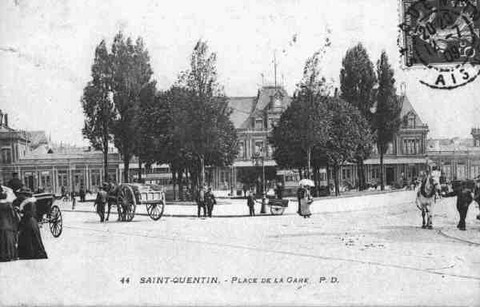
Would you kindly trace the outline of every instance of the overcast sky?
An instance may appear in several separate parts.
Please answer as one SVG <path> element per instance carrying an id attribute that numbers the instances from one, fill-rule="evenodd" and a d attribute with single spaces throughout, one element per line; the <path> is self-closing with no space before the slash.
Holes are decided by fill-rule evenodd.
<path id="1" fill-rule="evenodd" d="M 178 73 L 188 67 L 188 59 L 195 43 L 200 38 L 207 40 L 212 51 L 217 52 L 219 78 L 228 96 L 255 96 L 262 83 L 261 73 L 267 81 L 273 81 L 273 54 L 276 49 L 279 64 L 278 76 L 290 94 L 300 78 L 305 60 L 320 47 L 329 29 L 332 43 L 324 63 L 324 75 L 338 84 L 341 60 L 347 49 L 360 42 L 365 45 L 373 62 L 376 63 L 382 49 L 386 50 L 394 67 L 398 86 L 402 82 L 406 83 L 408 97 L 421 117 L 430 127 L 429 137 L 468 137 L 472 126 L 480 126 L 480 80 L 450 91 L 430 89 L 418 82 L 423 70 L 401 70 L 397 44 L 399 17 L 397 0 L 376 0 L 352 1 L 343 0 L 321 1 L 282 0 L 272 1 L 140 1 L 136 1 L 0 0 L 0 109 L 9 114 L 10 125 L 16 128 L 32 130 L 44 130 L 51 135 L 53 140 L 86 145 L 81 135 L 83 117 L 80 102 L 83 87 L 90 79 L 90 70 L 96 45 L 104 38 L 110 43 L 113 37 L 120 29 L 128 36 L 142 36 L 150 53 L 152 66 L 159 90 L 167 89 L 175 80 Z M 291 43 L 295 33 L 297 37 L 296 43 Z"/>

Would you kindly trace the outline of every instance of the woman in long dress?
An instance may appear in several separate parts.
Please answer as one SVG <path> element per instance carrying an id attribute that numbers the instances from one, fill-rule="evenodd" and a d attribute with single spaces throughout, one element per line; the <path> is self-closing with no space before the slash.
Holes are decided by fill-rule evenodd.
<path id="1" fill-rule="evenodd" d="M 304 217 L 305 218 L 309 218 L 311 215 L 310 206 L 311 202 L 311 198 L 310 193 L 308 187 L 301 185 L 297 192 L 297 196 L 299 203 L 299 215 Z"/>
<path id="2" fill-rule="evenodd" d="M 18 219 L 17 215 L 14 210 L 11 202 L 7 201 L 7 195 L 0 185 L 0 262 L 15 260 L 17 257 L 16 243 L 18 223 Z"/>
<path id="3" fill-rule="evenodd" d="M 44 259 L 48 258 L 42 240 L 37 220 L 36 221 L 35 198 L 27 198 L 20 205 L 20 209 L 24 212 L 19 225 L 18 250 L 18 257 L 21 259 Z"/>

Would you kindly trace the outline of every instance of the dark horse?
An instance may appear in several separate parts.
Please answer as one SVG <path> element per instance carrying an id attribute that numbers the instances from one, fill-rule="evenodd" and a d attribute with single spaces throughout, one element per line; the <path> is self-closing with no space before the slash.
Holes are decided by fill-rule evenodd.
<path id="1" fill-rule="evenodd" d="M 104 185 L 107 193 L 107 200 L 108 208 L 107 215 L 105 221 L 108 221 L 111 210 L 111 208 L 114 204 L 117 208 L 118 216 L 118 221 L 125 221 L 126 219 L 125 213 L 126 211 L 121 204 L 118 204 L 118 200 L 119 186 L 115 184 L 112 183 Z"/>

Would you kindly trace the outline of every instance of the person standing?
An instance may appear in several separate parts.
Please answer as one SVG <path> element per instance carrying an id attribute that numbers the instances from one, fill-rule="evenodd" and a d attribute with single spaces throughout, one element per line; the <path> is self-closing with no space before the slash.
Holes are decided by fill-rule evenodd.
<path id="1" fill-rule="evenodd" d="M 75 210 L 76 202 L 75 193 L 74 188 L 71 193 L 70 193 L 72 201 L 72 210 Z"/>
<path id="2" fill-rule="evenodd" d="M 85 198 L 86 192 L 83 184 L 81 184 L 79 192 L 80 200 L 80 202 L 85 202 Z"/>
<path id="3" fill-rule="evenodd" d="M 278 199 L 282 199 L 283 197 L 283 190 L 284 190 L 282 182 L 279 181 L 276 186 L 276 194 Z"/>
<path id="4" fill-rule="evenodd" d="M 17 257 L 16 243 L 17 239 L 17 232 L 19 219 L 11 203 L 7 199 L 7 194 L 0 185 L 0 262 L 15 260 Z"/>
<path id="5" fill-rule="evenodd" d="M 104 222 L 105 220 L 105 205 L 107 202 L 107 194 L 106 190 L 107 188 L 105 184 L 98 190 L 97 197 L 95 201 L 94 205 L 96 205 L 96 211 L 100 218 L 100 222 Z"/>
<path id="6" fill-rule="evenodd" d="M 299 215 L 304 217 L 305 218 L 310 218 L 311 214 L 310 210 L 310 206 L 313 200 L 309 191 L 308 187 L 302 187 L 302 191 L 299 193 L 301 194 L 296 196 L 299 197 Z"/>
<path id="7" fill-rule="evenodd" d="M 206 211 L 205 194 L 205 187 L 203 187 L 198 191 L 197 202 L 197 216 L 200 217 L 201 217 L 201 210 L 203 210 L 203 217 L 206 217 L 207 213 Z"/>
<path id="8" fill-rule="evenodd" d="M 247 200 L 247 205 L 249 209 L 249 215 L 251 216 L 255 216 L 255 211 L 254 207 L 255 203 L 255 199 L 253 191 L 250 190 L 248 193 Z"/>
<path id="9" fill-rule="evenodd" d="M 298 208 L 297 212 L 300 216 L 301 214 L 301 205 L 302 199 L 304 199 L 306 191 L 306 190 L 302 183 L 297 190 L 297 194 Z"/>
<path id="10" fill-rule="evenodd" d="M 453 196 L 457 196 L 456 206 L 459 214 L 459 221 L 457 225 L 458 230 L 466 231 L 466 223 L 465 221 L 470 203 L 472 203 L 473 199 L 473 191 L 466 186 L 466 182 L 462 182 L 462 183 L 456 186 L 452 192 L 447 194 L 446 197 Z"/>
<path id="11" fill-rule="evenodd" d="M 24 197 L 24 199 L 19 206 L 20 210 L 23 214 L 19 224 L 18 245 L 18 257 L 21 259 L 44 259 L 48 258 L 42 240 L 41 235 L 36 217 L 36 208 L 35 204 L 36 200 L 28 189 L 25 189 L 20 192 Z"/>
<path id="12" fill-rule="evenodd" d="M 215 203 L 216 205 L 216 200 L 211 188 L 211 186 L 205 194 L 205 198 L 207 209 L 207 211 L 208 217 L 212 217 L 213 210 Z"/>

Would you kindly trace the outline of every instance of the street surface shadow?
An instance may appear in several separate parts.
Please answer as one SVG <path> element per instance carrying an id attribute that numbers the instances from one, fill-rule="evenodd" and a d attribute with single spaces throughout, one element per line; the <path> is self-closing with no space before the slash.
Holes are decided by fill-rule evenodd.
<path id="1" fill-rule="evenodd" d="M 421 228 L 421 225 L 417 226 L 409 225 L 402 225 L 398 226 L 382 226 L 378 227 L 379 231 L 372 234 L 378 238 L 390 241 L 417 242 L 425 243 L 442 242 L 452 242 L 452 240 L 444 237 L 439 234 L 440 228 L 434 226 L 433 229 L 425 229 Z"/>

